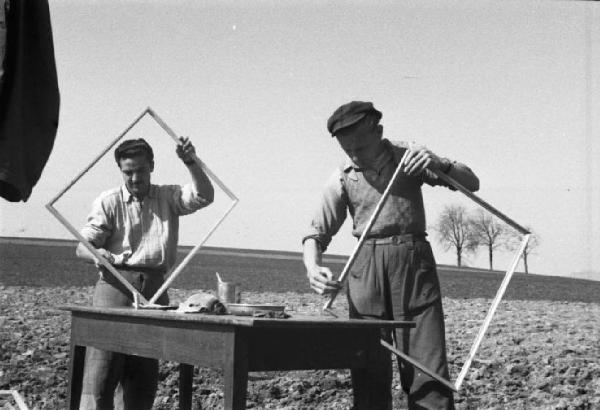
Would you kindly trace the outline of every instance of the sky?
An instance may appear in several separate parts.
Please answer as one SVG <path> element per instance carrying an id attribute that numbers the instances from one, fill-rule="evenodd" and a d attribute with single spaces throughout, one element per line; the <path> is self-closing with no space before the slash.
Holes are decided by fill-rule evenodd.
<path id="1" fill-rule="evenodd" d="M 60 122 L 53 151 L 41 178 L 27 203 L 0 202 L 0 236 L 74 238 L 44 207 L 104 149 L 149 105 L 179 134 L 191 136 L 199 156 L 240 201 L 205 244 L 211 246 L 298 251 L 326 179 L 345 156 L 326 130 L 326 120 L 338 106 L 352 100 L 372 101 L 383 114 L 384 137 L 394 140 L 417 141 L 438 154 L 469 165 L 482 181 L 479 196 L 522 225 L 530 226 L 542 242 L 529 258 L 530 272 L 549 275 L 580 275 L 600 279 L 600 179 L 599 153 L 600 105 L 600 3 L 545 1 L 494 2 L 466 1 L 223 1 L 109 0 L 97 1 L 49 0 L 61 99 Z M 56 202 L 56 207 L 77 230 L 81 227 L 96 195 L 121 183 L 121 177 L 109 153 Z M 162 183 L 184 183 L 190 179 L 175 155 L 173 141 L 147 117 L 126 136 L 147 138 L 158 153 L 153 180 Z M 180 244 L 193 245 L 199 243 L 230 205 L 229 197 L 219 192 L 214 205 L 182 220 Z M 461 204 L 474 211 L 478 206 L 458 192 L 424 186 L 428 225 L 432 227 L 445 205 Z M 348 221 L 330 245 L 329 254 L 350 254 L 355 244 Z M 444 252 L 429 228 L 437 263 L 456 264 L 453 252 Z M 478 254 L 466 256 L 467 265 L 487 268 L 486 252 L 482 248 Z M 495 269 L 506 270 L 513 253 L 497 250 Z"/>

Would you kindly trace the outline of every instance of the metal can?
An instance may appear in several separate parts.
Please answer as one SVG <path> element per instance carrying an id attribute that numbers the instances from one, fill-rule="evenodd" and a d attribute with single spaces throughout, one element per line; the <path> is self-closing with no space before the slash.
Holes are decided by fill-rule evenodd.
<path id="1" fill-rule="evenodd" d="M 232 303 L 240 303 L 241 299 L 241 291 L 239 285 L 232 282 L 218 282 L 218 289 L 217 296 L 220 301 L 225 304 Z"/>

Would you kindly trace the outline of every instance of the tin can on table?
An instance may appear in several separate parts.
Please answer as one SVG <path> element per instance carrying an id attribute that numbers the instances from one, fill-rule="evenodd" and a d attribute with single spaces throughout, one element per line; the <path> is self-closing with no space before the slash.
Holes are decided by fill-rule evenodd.
<path id="1" fill-rule="evenodd" d="M 232 303 L 240 303 L 241 299 L 241 290 L 239 285 L 235 283 L 231 282 L 218 282 L 217 296 L 220 301 L 225 304 Z"/>

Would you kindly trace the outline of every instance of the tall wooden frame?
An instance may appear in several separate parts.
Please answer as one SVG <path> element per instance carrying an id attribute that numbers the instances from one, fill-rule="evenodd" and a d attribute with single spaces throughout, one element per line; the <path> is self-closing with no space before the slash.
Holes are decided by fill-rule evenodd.
<path id="1" fill-rule="evenodd" d="M 477 196 L 448 175 L 440 171 L 431 170 L 440 178 L 462 193 L 474 202 L 503 221 L 523 236 L 520 245 L 515 254 L 484 320 L 481 326 L 458 376 L 454 383 L 439 376 L 418 362 L 393 347 L 383 340 L 382 345 L 395 354 L 402 360 L 418 368 L 451 389 L 458 392 L 463 382 L 500 302 L 516 269 L 529 240 L 531 233 L 519 224 L 482 199 Z M 388 185 L 385 190 L 341 273 L 338 282 L 344 282 L 373 224 L 388 197 L 391 188 L 400 172 L 403 165 L 404 157 L 400 162 Z M 338 292 L 332 294 L 324 306 L 324 310 L 330 309 Z"/>
<path id="2" fill-rule="evenodd" d="M 79 232 L 53 205 L 105 155 L 143 118 L 148 114 L 177 144 L 178 136 L 158 115 L 155 111 L 148 107 L 120 134 L 112 141 L 69 183 L 53 198 L 45 206 L 69 232 L 93 254 L 103 266 L 133 294 L 135 306 L 148 307 L 153 306 L 158 298 L 162 295 L 183 270 L 203 245 L 236 205 L 239 200 L 233 193 L 198 157 L 194 155 L 194 160 L 210 178 L 214 182 L 223 190 L 232 201 L 229 207 L 200 241 L 168 275 L 164 283 L 149 300 L 144 297 L 119 273 L 117 269 L 104 258 L 89 241 L 84 238 Z"/>

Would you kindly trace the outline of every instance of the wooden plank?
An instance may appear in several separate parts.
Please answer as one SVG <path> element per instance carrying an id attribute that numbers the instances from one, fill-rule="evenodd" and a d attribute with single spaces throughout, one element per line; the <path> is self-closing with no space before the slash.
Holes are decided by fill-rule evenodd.
<path id="1" fill-rule="evenodd" d="M 456 380 L 455 383 L 456 390 L 460 389 L 463 382 L 479 347 L 492 320 L 496 310 L 504 294 L 515 271 L 519 261 L 529 240 L 530 236 L 529 234 L 523 237 L 522 241 L 517 253 L 515 254 L 511 265 L 507 271 L 500 286 L 482 325 L 479 330 L 475 340 Z"/>
<path id="2" fill-rule="evenodd" d="M 8 395 L 11 396 L 17 405 L 19 410 L 29 410 L 29 408 L 22 397 L 17 390 L 0 390 L 0 396 Z M 11 405 L 9 404 L 11 403 L 6 403 L 3 407 L 3 409 L 17 409 Z"/>
<path id="3" fill-rule="evenodd" d="M 403 361 L 422 371 L 423 372 L 439 382 L 449 389 L 455 392 L 458 390 L 455 387 L 451 382 L 440 376 L 431 370 L 426 367 L 422 364 L 409 356 L 400 351 L 393 346 L 382 339 L 380 343 Z"/>
<path id="4" fill-rule="evenodd" d="M 336 328 L 315 330 L 295 328 L 291 329 L 246 329 L 248 344 L 248 350 L 253 353 L 248 360 L 249 371 L 320 369 L 364 367 L 366 364 L 367 351 L 369 347 L 369 339 L 375 333 L 375 341 L 379 341 L 380 329 L 354 329 Z"/>
<path id="5" fill-rule="evenodd" d="M 202 314 L 190 314 L 178 313 L 172 310 L 167 311 L 148 309 L 136 309 L 128 307 L 113 307 L 79 306 L 65 306 L 58 309 L 71 311 L 75 316 L 82 317 L 94 317 L 98 319 L 117 318 L 135 320 L 133 319 L 157 320 L 176 323 L 199 323 L 220 325 L 251 326 L 254 320 L 252 317 L 247 317 L 224 315 Z"/>
<path id="6" fill-rule="evenodd" d="M 463 186 L 457 181 L 445 173 L 441 171 L 430 169 L 436 176 L 445 181 L 479 205 L 524 235 L 531 234 L 528 230 L 488 203 Z"/>
<path id="7" fill-rule="evenodd" d="M 233 331 L 230 327 L 222 326 L 180 323 L 176 327 L 172 323 L 158 320 L 152 321 L 145 320 L 133 321 L 114 317 L 104 320 L 91 317 L 78 317 L 74 316 L 73 320 L 71 337 L 74 343 L 91 346 L 104 350 L 120 352 L 145 357 L 149 357 L 209 367 L 221 367 L 225 360 L 224 353 L 224 345 L 227 334 Z"/>
<path id="8" fill-rule="evenodd" d="M 325 316 L 299 316 L 286 319 L 255 318 L 252 327 L 259 328 L 303 328 L 318 329 L 325 328 L 327 329 L 334 328 L 338 329 L 343 328 L 353 329 L 362 328 L 377 328 L 375 329 L 387 328 L 391 329 L 396 328 L 404 328 L 415 327 L 415 321 L 407 321 L 367 319 L 359 319 L 333 318 Z"/>
<path id="9" fill-rule="evenodd" d="M 385 328 L 414 327 L 415 323 L 411 321 L 394 321 L 371 319 L 359 319 L 337 318 L 319 315 L 294 315 L 287 319 L 264 318 L 245 316 L 198 314 L 183 314 L 170 310 L 165 311 L 157 310 L 138 310 L 131 308 L 117 308 L 86 306 L 62 306 L 58 309 L 72 312 L 75 316 L 86 317 L 107 318 L 108 316 L 126 318 L 136 318 L 152 320 L 161 320 L 167 322 L 183 322 L 233 326 L 265 328 L 294 327 L 314 328 Z"/>

